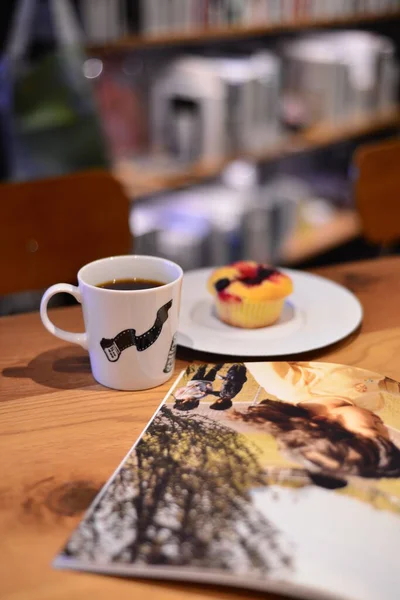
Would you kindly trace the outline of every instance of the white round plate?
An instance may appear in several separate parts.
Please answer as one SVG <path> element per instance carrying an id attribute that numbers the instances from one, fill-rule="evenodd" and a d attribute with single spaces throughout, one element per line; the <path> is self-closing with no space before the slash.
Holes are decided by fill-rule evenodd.
<path id="1" fill-rule="evenodd" d="M 246 329 L 236 328 L 223 323 L 217 318 L 212 297 L 207 290 L 207 280 L 213 269 L 202 269 L 187 272 L 184 276 L 178 337 L 177 341 L 179 345 L 199 351 L 232 356 L 265 356 L 272 357 L 303 353 L 325 347 L 346 337 L 358 327 L 362 320 L 363 311 L 360 303 L 354 295 L 343 287 L 324 278 L 304 272 L 281 269 L 293 279 L 294 292 L 286 302 L 280 319 L 276 324 L 262 329 Z"/>

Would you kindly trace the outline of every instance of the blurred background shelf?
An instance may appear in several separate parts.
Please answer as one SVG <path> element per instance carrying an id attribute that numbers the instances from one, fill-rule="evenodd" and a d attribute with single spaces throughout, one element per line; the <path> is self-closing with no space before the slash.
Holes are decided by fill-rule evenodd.
<path id="1" fill-rule="evenodd" d="M 211 163 L 199 163 L 191 166 L 179 168 L 162 157 L 150 157 L 144 161 L 126 160 L 119 160 L 114 166 L 114 174 L 124 186 L 127 192 L 132 199 L 168 190 L 196 184 L 219 175 L 224 168 L 233 160 L 238 157 L 228 155 L 225 159 Z M 297 134 L 289 135 L 276 145 L 260 152 L 248 154 L 239 157 L 256 162 L 265 162 L 281 158 L 285 156 L 313 150 L 361 136 L 372 134 L 388 128 L 395 127 L 400 124 L 400 108 L 396 108 L 374 115 L 364 116 L 347 123 L 319 125 Z"/>
<path id="2" fill-rule="evenodd" d="M 272 23 L 247 27 L 233 25 L 222 27 L 210 27 L 193 31 L 169 31 L 164 33 L 133 35 L 126 36 L 114 41 L 101 44 L 87 44 L 87 51 L 92 54 L 102 54 L 110 52 L 157 48 L 168 46 L 174 46 L 204 44 L 208 42 L 234 40 L 278 34 L 286 32 L 294 32 L 306 29 L 333 28 L 338 27 L 349 27 L 399 18 L 400 12 L 397 8 L 389 11 L 368 13 L 350 16 L 331 18 L 305 19 L 298 19 L 277 23 Z"/>
<path id="3" fill-rule="evenodd" d="M 112 171 L 128 195 L 131 252 L 161 256 L 180 263 L 184 271 L 247 259 L 302 268 L 369 257 L 380 250 L 366 237 L 353 179 L 361 172 L 352 158 L 361 145 L 400 137 L 399 85 L 400 81 L 400 0 L 158 0 L 72 0 L 81 26 L 83 51 L 74 77 L 60 83 L 59 97 L 49 98 L 46 77 L 39 80 L 36 97 L 20 91 L 22 102 L 16 106 L 29 126 L 34 119 L 38 130 L 23 130 L 22 174 L 4 161 L 4 178 L 24 179 L 51 176 L 100 166 Z M 44 124 L 36 117 L 46 111 L 50 116 L 65 106 L 70 82 L 76 79 L 85 91 L 83 105 L 93 120 L 92 132 L 86 136 L 75 104 L 67 115 L 78 113 L 73 127 L 66 122 L 56 129 L 51 117 Z M 42 11 L 38 17 L 43 27 L 34 37 L 29 56 L 37 64 L 39 75 L 54 53 L 56 35 L 51 33 L 51 14 L 44 23 Z M 23 63 L 18 75 L 23 82 L 28 73 Z M 381 199 L 389 194 L 375 194 L 380 211 Z M 380 168 L 377 180 L 385 182 Z M 110 198 L 110 214 L 116 210 Z"/>
<path id="4" fill-rule="evenodd" d="M 315 226 L 297 230 L 293 234 L 286 242 L 282 251 L 282 263 L 289 265 L 295 265 L 307 262 L 315 256 L 322 255 L 354 240 L 361 235 L 361 227 L 359 218 L 355 210 L 340 210 L 334 215 L 330 221 L 321 226 Z"/>

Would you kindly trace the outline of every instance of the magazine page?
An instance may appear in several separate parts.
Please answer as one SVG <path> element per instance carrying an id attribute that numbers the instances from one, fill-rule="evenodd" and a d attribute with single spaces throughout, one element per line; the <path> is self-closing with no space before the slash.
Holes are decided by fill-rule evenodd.
<path id="1" fill-rule="evenodd" d="M 91 506 L 55 561 L 54 566 L 131 576 L 199 581 L 279 592 L 305 598 L 340 598 L 352 600 L 398 599 L 400 581 L 400 385 L 392 379 L 355 367 L 315 362 L 267 362 L 190 366 L 178 379 L 143 434 Z"/>

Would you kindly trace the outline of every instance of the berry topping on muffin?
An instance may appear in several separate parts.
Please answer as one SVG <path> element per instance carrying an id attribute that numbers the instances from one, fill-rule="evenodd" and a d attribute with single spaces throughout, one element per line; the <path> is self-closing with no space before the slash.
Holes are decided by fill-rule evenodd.
<path id="1" fill-rule="evenodd" d="M 216 299 L 217 312 L 220 319 L 229 324 L 240 327 L 249 328 L 263 327 L 274 323 L 280 316 L 284 303 L 285 298 L 293 292 L 292 282 L 289 276 L 270 266 L 252 261 L 240 261 L 215 270 L 211 275 L 208 282 L 208 288 L 210 292 Z"/>

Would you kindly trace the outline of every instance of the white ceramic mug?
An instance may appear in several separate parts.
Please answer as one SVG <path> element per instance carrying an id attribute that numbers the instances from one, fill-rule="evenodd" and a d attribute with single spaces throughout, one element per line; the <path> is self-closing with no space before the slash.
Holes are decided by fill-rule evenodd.
<path id="1" fill-rule="evenodd" d="M 63 340 L 77 344 L 89 351 L 92 372 L 96 380 L 105 386 L 121 390 L 139 390 L 157 386 L 168 380 L 173 372 L 176 346 L 175 339 L 178 326 L 181 287 L 183 274 L 181 267 L 169 260 L 148 256 L 131 255 L 106 258 L 85 265 L 78 273 L 78 287 L 68 284 L 56 284 L 49 288 L 43 296 L 40 310 L 42 322 L 49 332 Z M 75 297 L 82 305 L 86 332 L 79 334 L 65 331 L 55 326 L 48 317 L 47 308 L 50 298 L 60 292 L 68 293 Z M 160 281 L 165 285 L 143 290 L 111 290 L 95 286 L 113 280 L 138 278 Z"/>

